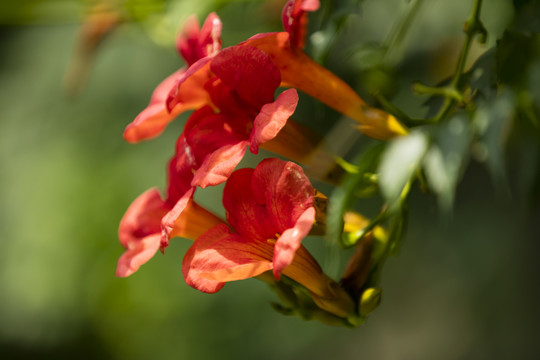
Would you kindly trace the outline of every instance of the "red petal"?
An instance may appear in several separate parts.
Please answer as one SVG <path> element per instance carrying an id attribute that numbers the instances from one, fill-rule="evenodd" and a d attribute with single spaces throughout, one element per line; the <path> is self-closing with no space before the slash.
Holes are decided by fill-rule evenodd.
<path id="1" fill-rule="evenodd" d="M 205 107 L 193 113 L 188 120 L 184 130 L 184 134 L 187 142 L 193 151 L 193 155 L 198 163 L 202 163 L 208 155 L 222 147 L 248 140 L 249 136 L 248 130 L 253 121 L 249 118 L 244 116 L 231 116 L 220 113 L 216 114 L 209 107 Z"/>
<path id="2" fill-rule="evenodd" d="M 258 109 L 267 103 L 273 102 L 274 98 L 274 93 L 281 81 L 280 72 L 273 63 L 270 57 L 261 50 L 248 46 L 233 46 L 223 50 L 215 56 L 211 63 L 211 71 L 222 80 L 225 84 L 233 89 L 239 94 L 242 99 Z"/>
<path id="3" fill-rule="evenodd" d="M 254 242 L 232 233 L 226 225 L 218 225 L 199 237 L 185 255 L 182 267 L 182 271 L 187 284 L 203 292 L 212 293 L 216 292 L 224 286 L 224 282 L 244 279 L 256 276 L 272 268 L 271 262 L 273 246 L 266 242 Z"/>
<path id="4" fill-rule="evenodd" d="M 193 153 L 193 151 L 187 142 L 183 134 L 177 139 L 176 152 L 169 162 L 168 171 L 168 184 L 167 191 L 168 195 L 167 202 L 172 208 L 176 203 L 187 191 L 191 189 L 191 183 L 193 176 L 193 172 L 197 167 L 197 163 Z"/>
<path id="5" fill-rule="evenodd" d="M 315 220 L 315 208 L 310 207 L 301 214 L 299 218 L 298 218 L 294 227 L 288 229 L 283 232 L 276 242 L 274 250 L 273 263 L 274 267 L 273 269 L 274 277 L 279 280 L 282 271 L 293 262 L 297 250 L 300 246 L 303 239 L 308 235 Z"/>
<path id="6" fill-rule="evenodd" d="M 304 47 L 307 30 L 307 11 L 316 11 L 320 5 L 318 0 L 290 0 L 284 7 L 282 15 L 282 19 L 284 30 L 290 34 L 291 46 L 301 49 Z"/>
<path id="7" fill-rule="evenodd" d="M 252 182 L 252 190 L 258 202 L 266 204 L 268 216 L 266 221 L 271 222 L 275 233 L 281 234 L 287 229 L 294 227 L 298 218 L 303 214 L 305 210 L 311 207 L 313 203 L 313 188 L 309 180 L 305 175 L 301 167 L 291 162 L 285 162 L 275 158 L 273 159 L 265 159 L 258 165 L 254 172 Z"/>
<path id="8" fill-rule="evenodd" d="M 193 168 L 194 174 L 191 186 L 197 186 L 204 187 L 216 185 L 226 181 L 242 158 L 249 143 L 247 130 L 252 120 L 246 117 L 221 114 L 215 114 L 211 108 L 205 107 L 193 113 L 189 119 L 184 131 L 186 139 L 199 166 Z"/>
<path id="9" fill-rule="evenodd" d="M 179 52 L 189 65 L 206 56 L 211 55 L 218 51 L 220 49 L 221 41 L 220 37 L 221 31 L 221 22 L 219 18 L 215 13 L 208 14 L 208 16 L 201 30 L 199 32 L 199 24 L 195 16 L 190 16 L 185 22 L 182 33 L 177 40 L 177 48 Z"/>
<path id="10" fill-rule="evenodd" d="M 250 138 L 250 151 L 255 154 L 257 154 L 259 145 L 264 143 L 276 137 L 279 132 L 285 125 L 290 116 L 294 113 L 298 102 L 298 95 L 295 89 L 290 89 L 281 93 L 278 97 L 275 102 L 264 105 L 255 119 L 253 129 Z"/>
<path id="11" fill-rule="evenodd" d="M 199 23 L 195 15 L 190 15 L 186 20 L 183 26 L 181 34 L 177 37 L 176 46 L 178 51 L 184 59 L 189 66 L 204 56 L 199 45 Z"/>
<path id="12" fill-rule="evenodd" d="M 225 186 L 223 193 L 223 204 L 227 213 L 227 221 L 235 228 L 238 233 L 244 237 L 253 239 L 261 242 L 266 240 L 275 238 L 276 233 L 271 223 L 267 225 L 268 219 L 264 201 L 258 203 L 252 191 L 252 178 L 254 169 L 245 168 L 236 171 L 231 175 Z"/>
<path id="13" fill-rule="evenodd" d="M 205 157 L 204 161 L 194 175 L 192 182 L 192 186 L 199 186 L 203 188 L 220 184 L 226 181 L 232 173 L 234 169 L 242 159 L 247 149 L 249 142 L 246 140 L 235 143 L 224 145 Z"/>
<path id="14" fill-rule="evenodd" d="M 214 11 L 207 16 L 200 33 L 199 40 L 204 56 L 214 55 L 220 50 L 222 41 L 220 37 L 222 29 L 222 24 L 220 19 Z"/>

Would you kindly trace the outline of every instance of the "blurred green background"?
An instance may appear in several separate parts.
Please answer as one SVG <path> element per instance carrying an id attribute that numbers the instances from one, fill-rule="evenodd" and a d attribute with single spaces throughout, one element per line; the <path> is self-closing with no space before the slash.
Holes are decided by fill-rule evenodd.
<path id="1" fill-rule="evenodd" d="M 124 127 L 146 106 L 154 86 L 182 65 L 172 46 L 173 32 L 188 14 L 195 11 L 202 18 L 215 8 L 222 19 L 224 46 L 232 45 L 256 33 L 279 30 L 282 1 L 130 2 L 143 8 L 138 23 L 121 24 L 100 46 L 86 83 L 76 97 L 63 87 L 63 79 L 73 56 L 81 14 L 88 2 L 64 1 L 6 2 L 2 4 L 0 35 L 0 305 L 0 359 L 72 358 L 91 359 L 380 359 L 531 359 L 540 357 L 540 285 L 538 268 L 540 219 L 537 203 L 523 187 L 532 187 L 540 160 L 517 151 L 507 153 L 510 187 L 505 190 L 496 189 L 484 164 L 472 160 L 458 188 L 454 211 L 442 215 L 433 196 L 413 191 L 408 234 L 399 255 L 388 260 L 383 276 L 383 302 L 366 324 L 356 329 L 335 328 L 275 313 L 270 306 L 276 295 L 255 279 L 229 284 L 216 295 L 203 294 L 185 285 L 181 275 L 181 260 L 190 242 L 179 238 L 171 243 L 165 255 L 158 255 L 127 280 L 114 277 L 115 264 L 122 251 L 115 231 L 124 212 L 136 195 L 153 186 L 165 187 L 165 166 L 186 116 L 172 124 L 160 138 L 132 146 L 121 139 Z M 450 74 L 463 37 L 461 28 L 471 9 L 471 1 L 432 0 L 423 7 L 410 30 L 397 102 L 409 111 L 421 113 L 421 102 L 410 91 L 411 82 L 419 79 L 437 81 Z M 365 0 L 358 15 L 354 15 L 339 41 L 365 43 L 381 41 L 405 7 L 405 2 Z M 487 45 L 474 50 L 478 55 L 492 46 L 513 15 L 510 0 L 486 1 L 482 17 L 490 34 Z M 338 48 L 327 60 L 327 65 L 339 73 L 347 74 L 350 57 Z M 200 192 L 200 202 L 220 213 L 220 188 Z M 323 249 L 322 239 L 312 238 L 307 246 Z M 429 69 L 418 58 L 428 59 L 437 66 Z M 300 110 L 306 124 L 309 120 L 309 110 Z M 260 160 L 254 155 L 245 164 Z"/>

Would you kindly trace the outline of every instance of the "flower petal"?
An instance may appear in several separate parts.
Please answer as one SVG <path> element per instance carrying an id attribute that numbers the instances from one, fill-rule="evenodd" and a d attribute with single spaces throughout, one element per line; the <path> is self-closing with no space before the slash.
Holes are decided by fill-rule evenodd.
<path id="1" fill-rule="evenodd" d="M 118 233 L 119 239 L 122 245 L 127 249 L 135 247 L 137 243 L 147 236 L 160 232 L 160 227 L 161 219 L 169 210 L 165 202 L 162 200 L 158 190 L 153 187 L 137 197 L 128 208 L 120 223 Z"/>
<path id="2" fill-rule="evenodd" d="M 134 143 L 139 141 L 149 139 L 158 136 L 175 117 L 183 111 L 180 107 L 171 113 L 167 110 L 165 102 L 169 93 L 176 85 L 179 79 L 183 76 L 186 69 L 182 68 L 166 78 L 157 86 L 152 95 L 149 105 L 136 117 L 134 121 L 127 126 L 124 132 L 124 139 L 130 143 Z"/>
<path id="3" fill-rule="evenodd" d="M 162 251 L 168 246 L 169 240 L 175 237 L 181 237 L 193 240 L 212 227 L 223 222 L 220 218 L 204 208 L 200 206 L 192 199 L 195 188 L 191 188 L 183 194 L 169 212 L 164 215 L 161 221 L 160 234 L 161 232 L 161 245 Z"/>
<path id="4" fill-rule="evenodd" d="M 220 39 L 222 24 L 218 16 L 214 12 L 209 14 L 201 30 L 199 30 L 199 24 L 195 16 L 191 16 L 186 20 L 181 33 L 177 40 L 176 45 L 178 51 L 189 65 L 206 56 L 214 54 L 220 49 L 221 43 L 221 39 Z"/>
<path id="5" fill-rule="evenodd" d="M 178 111 L 185 111 L 191 109 L 195 109 L 212 103 L 211 102 L 209 95 L 205 88 L 205 85 L 212 76 L 210 72 L 210 62 L 212 55 L 199 60 L 189 67 L 183 75 L 178 81 L 177 85 L 172 88 L 166 100 L 166 107 L 169 112 L 174 113 L 175 107 L 180 106 L 180 110 L 175 110 Z"/>
<path id="6" fill-rule="evenodd" d="M 240 280 L 256 276 L 271 269 L 272 245 L 266 242 L 255 242 L 232 233 L 225 224 L 214 227 L 199 237 L 189 249 L 183 260 L 182 271 L 187 284 L 203 292 L 214 293 L 221 289 L 226 281 Z"/>
<path id="7" fill-rule="evenodd" d="M 194 112 L 190 117 L 187 122 L 183 133 L 197 163 L 202 163 L 207 156 L 221 147 L 237 143 L 240 141 L 248 140 L 249 136 L 248 129 L 253 121 L 249 117 L 238 115 L 234 116 L 221 113 L 214 113 L 210 107 L 204 107 Z"/>
<path id="8" fill-rule="evenodd" d="M 149 189 L 138 197 L 129 207 L 122 219 L 119 228 L 119 240 L 126 250 L 119 258 L 116 271 L 116 275 L 120 277 L 126 277 L 137 271 L 139 267 L 148 261 L 155 253 L 159 247 L 160 229 L 160 223 L 163 216 L 168 210 L 166 203 L 162 200 L 157 189 Z"/>
<path id="9" fill-rule="evenodd" d="M 216 13 L 212 11 L 207 17 L 201 29 L 199 37 L 199 41 L 200 45 L 203 50 L 203 55 L 207 56 L 216 54 L 221 48 L 221 38 L 222 24 L 220 19 Z"/>
<path id="10" fill-rule="evenodd" d="M 197 167 L 197 163 L 192 149 L 186 141 L 184 134 L 182 134 L 178 139 L 176 145 L 176 152 L 169 162 L 168 169 L 167 203 L 171 209 L 177 202 L 187 191 L 191 189 L 191 182 L 193 178 L 193 172 Z"/>
<path id="11" fill-rule="evenodd" d="M 295 89 L 290 89 L 281 93 L 275 101 L 264 105 L 255 119 L 252 132 L 250 138 L 250 151 L 256 155 L 258 152 L 259 145 L 264 143 L 276 137 L 279 132 L 285 125 L 287 121 L 294 112 L 298 103 L 298 95 Z"/>
<path id="12" fill-rule="evenodd" d="M 290 0 L 285 6 L 282 13 L 282 19 L 284 30 L 290 34 L 290 42 L 292 47 L 303 49 L 305 44 L 305 39 L 307 31 L 307 11 L 316 11 L 320 5 L 318 0 Z"/>
<path id="13" fill-rule="evenodd" d="M 249 46 L 233 46 L 223 50 L 215 56 L 211 63 L 211 71 L 223 81 L 228 86 L 235 90 L 240 96 L 245 101 L 257 109 L 261 108 L 264 104 L 274 102 L 274 93 L 281 81 L 280 72 L 266 53 L 256 48 Z"/>
<path id="14" fill-rule="evenodd" d="M 192 182 L 192 186 L 199 186 L 202 188 L 209 186 L 214 186 L 226 181 L 232 173 L 234 169 L 242 159 L 247 149 L 249 142 L 246 140 L 223 146 L 219 148 L 206 157 L 201 165 L 195 173 Z"/>
<path id="15" fill-rule="evenodd" d="M 161 246 L 162 250 L 167 247 L 172 234 L 175 229 L 175 224 L 177 220 L 181 215 L 186 208 L 188 204 L 192 199 L 194 191 L 194 188 L 191 188 L 181 197 L 170 211 L 162 218 L 161 225 Z M 175 233 L 179 233 L 176 230 Z"/>
<path id="16" fill-rule="evenodd" d="M 129 276 L 135 272 L 144 264 L 153 257 L 159 248 L 160 244 L 160 237 L 159 232 L 141 239 L 134 247 L 127 250 L 122 254 L 117 263 L 116 276 L 121 277 L 125 277 Z"/>
<path id="17" fill-rule="evenodd" d="M 280 234 L 284 231 L 295 226 L 297 220 L 304 212 L 313 205 L 313 196 L 314 190 L 309 180 L 305 175 L 301 167 L 291 162 L 285 162 L 275 158 L 273 159 L 265 159 L 258 165 L 254 172 L 252 182 L 252 190 L 258 202 L 266 204 L 267 216 L 266 221 L 272 224 L 273 231 Z"/>
<path id="18" fill-rule="evenodd" d="M 254 169 L 244 168 L 236 171 L 232 174 L 225 185 L 223 192 L 223 204 L 226 210 L 227 216 L 227 220 L 239 234 L 244 237 L 259 241 L 265 241 L 268 239 L 275 238 L 276 231 L 270 226 L 265 226 L 268 219 L 264 202 L 257 202 L 252 192 L 252 178 Z"/>
<path id="19" fill-rule="evenodd" d="M 273 269 L 274 277 L 279 280 L 282 271 L 293 262 L 297 250 L 300 246 L 302 241 L 309 233 L 315 219 L 315 209 L 311 206 L 298 218 L 294 227 L 285 230 L 278 239 L 275 245 L 273 260 L 274 269 Z"/>

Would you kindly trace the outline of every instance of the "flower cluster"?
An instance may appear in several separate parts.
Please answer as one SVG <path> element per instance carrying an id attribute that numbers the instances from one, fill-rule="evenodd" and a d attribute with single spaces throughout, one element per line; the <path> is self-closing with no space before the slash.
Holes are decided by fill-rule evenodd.
<path id="1" fill-rule="evenodd" d="M 123 277 L 131 275 L 160 249 L 164 251 L 173 237 L 181 237 L 195 240 L 183 259 L 182 272 L 188 285 L 204 292 L 213 293 L 221 289 L 226 282 L 255 277 L 270 283 L 291 308 L 311 306 L 311 314 L 326 322 L 352 324 L 358 316 L 358 296 L 324 274 L 317 262 L 301 242 L 324 217 L 324 209 L 317 200 L 317 193 L 298 164 L 273 158 L 262 160 L 256 168 L 235 170 L 248 148 L 254 155 L 264 146 L 283 156 L 301 162 L 304 155 L 312 152 L 314 143 L 308 132 L 301 131 L 291 118 L 299 101 L 297 90 L 302 91 L 357 121 L 359 130 L 376 139 L 388 139 L 408 132 L 392 115 L 367 105 L 348 85 L 303 52 L 306 32 L 307 12 L 319 8 L 318 0 L 289 0 L 283 11 L 284 32 L 258 34 L 237 45 L 221 49 L 221 21 L 215 13 L 209 15 L 201 28 L 195 18 L 189 18 L 177 42 L 177 48 L 187 65 L 165 79 L 155 90 L 149 104 L 125 130 L 124 138 L 131 143 L 156 137 L 181 113 L 193 109 L 176 143 L 175 152 L 169 163 L 167 192 L 163 199 L 157 189 L 150 189 L 138 197 L 129 207 L 120 224 L 119 237 L 125 251 L 118 261 L 116 275 Z M 226 210 L 226 219 L 221 219 L 194 202 L 195 190 L 224 183 L 223 205 Z"/>

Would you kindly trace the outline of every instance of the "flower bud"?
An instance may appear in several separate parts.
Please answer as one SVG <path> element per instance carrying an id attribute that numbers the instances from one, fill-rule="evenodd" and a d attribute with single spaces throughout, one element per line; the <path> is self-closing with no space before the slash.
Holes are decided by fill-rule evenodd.
<path id="1" fill-rule="evenodd" d="M 381 302 L 382 290 L 377 288 L 367 288 L 362 294 L 359 304 L 359 312 L 360 316 L 367 316 L 377 308 Z"/>

